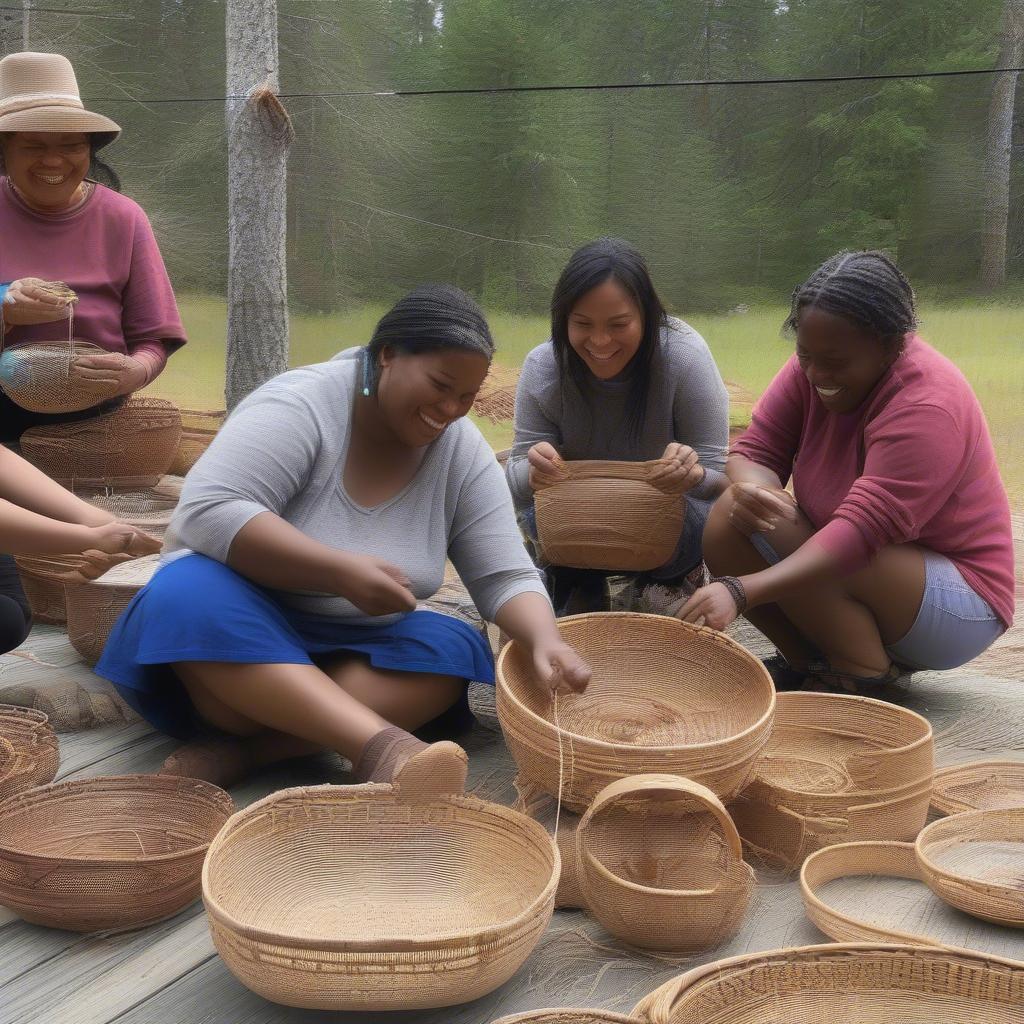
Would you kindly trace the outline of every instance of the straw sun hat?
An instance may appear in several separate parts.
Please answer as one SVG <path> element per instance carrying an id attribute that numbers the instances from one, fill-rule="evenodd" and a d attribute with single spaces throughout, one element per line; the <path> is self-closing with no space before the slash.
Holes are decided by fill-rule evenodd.
<path id="1" fill-rule="evenodd" d="M 69 60 L 62 55 L 49 53 L 20 52 L 11 54 L 0 60 L 0 132 L 32 131 L 97 133 L 108 136 L 101 144 L 112 141 L 120 131 L 120 126 L 105 116 L 84 110 L 74 70 Z"/>

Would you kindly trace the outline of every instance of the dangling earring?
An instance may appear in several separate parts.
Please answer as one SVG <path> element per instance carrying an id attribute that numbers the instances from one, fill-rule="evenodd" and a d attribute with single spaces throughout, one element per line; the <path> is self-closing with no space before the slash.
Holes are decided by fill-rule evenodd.
<path id="1" fill-rule="evenodd" d="M 371 381 L 370 372 L 370 356 L 368 350 L 364 350 L 363 355 L 363 384 L 362 393 L 364 397 L 370 397 L 370 385 Z"/>

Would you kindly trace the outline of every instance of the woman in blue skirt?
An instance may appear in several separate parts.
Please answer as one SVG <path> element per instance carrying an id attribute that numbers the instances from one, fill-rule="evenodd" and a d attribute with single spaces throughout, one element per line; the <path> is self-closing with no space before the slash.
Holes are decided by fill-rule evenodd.
<path id="1" fill-rule="evenodd" d="M 495 346 L 478 305 L 456 287 L 427 286 L 410 293 L 381 319 L 367 348 L 345 351 L 329 362 L 292 370 L 268 382 L 239 405 L 188 477 L 165 543 L 165 563 L 118 620 L 97 668 L 134 708 L 157 727 L 187 741 L 211 726 L 227 737 L 185 744 L 164 769 L 226 785 L 264 764 L 326 748 L 352 761 L 357 781 L 387 781 L 412 756 L 433 771 L 464 772 L 465 754 L 455 743 L 426 744 L 411 734 L 464 701 L 467 680 L 494 680 L 490 651 L 481 635 L 463 622 L 417 606 L 440 588 L 449 557 L 482 615 L 531 650 L 539 679 L 552 688 L 583 689 L 591 671 L 559 635 L 541 580 L 521 542 L 505 480 L 489 446 L 466 416 L 490 365 Z"/>

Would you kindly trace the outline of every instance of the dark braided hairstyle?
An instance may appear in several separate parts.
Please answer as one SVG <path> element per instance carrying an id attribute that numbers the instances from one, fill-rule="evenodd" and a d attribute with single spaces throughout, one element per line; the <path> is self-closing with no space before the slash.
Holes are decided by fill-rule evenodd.
<path id="1" fill-rule="evenodd" d="M 495 352 L 495 345 L 483 312 L 470 296 L 456 287 L 444 284 L 432 284 L 418 287 L 398 301 L 379 321 L 368 345 L 369 365 L 374 380 L 382 348 L 388 347 L 397 352 L 414 355 L 448 349 L 456 349 L 481 354 L 490 362 Z"/>
<path id="2" fill-rule="evenodd" d="M 898 356 L 903 347 L 906 336 L 918 326 L 913 290 L 907 278 L 886 253 L 875 251 L 840 252 L 824 263 L 802 284 L 793 291 L 790 314 L 783 326 L 784 332 L 793 333 L 798 329 L 800 314 L 807 307 L 817 308 L 843 319 L 875 336 L 891 355 Z"/>

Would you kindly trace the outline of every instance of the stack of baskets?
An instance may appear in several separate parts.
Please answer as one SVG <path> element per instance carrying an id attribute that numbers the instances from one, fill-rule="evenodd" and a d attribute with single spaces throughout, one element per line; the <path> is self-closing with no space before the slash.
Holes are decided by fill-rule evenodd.
<path id="1" fill-rule="evenodd" d="M 516 643 L 507 644 L 497 662 L 497 709 L 504 735 L 522 782 L 536 786 L 581 814 L 604 787 L 619 778 L 653 772 L 683 776 L 704 785 L 723 801 L 736 796 L 752 778 L 755 762 L 769 740 L 775 708 L 775 691 L 770 677 L 761 662 L 723 634 L 667 617 L 620 612 L 572 616 L 558 620 L 559 632 L 593 668 L 592 680 L 584 693 L 559 697 L 556 703 L 536 677 L 530 655 Z"/>
<path id="2" fill-rule="evenodd" d="M 177 453 L 168 472 L 174 475 L 185 476 L 209 446 L 226 417 L 226 411 L 205 411 L 181 409 L 182 431 Z"/>
<path id="3" fill-rule="evenodd" d="M 0 703 L 0 740 L 4 741 L 0 761 L 0 800 L 25 790 L 51 782 L 55 776 L 59 765 L 59 750 L 57 738 L 45 714 L 37 710 Z"/>
<path id="4" fill-rule="evenodd" d="M 756 769 L 756 777 L 729 808 L 744 840 L 755 851 L 790 868 L 798 867 L 811 852 L 833 844 L 867 840 L 912 841 L 926 822 L 932 787 L 934 747 L 931 725 L 921 715 L 879 700 L 847 695 L 796 692 L 779 694 L 772 738 Z"/>

